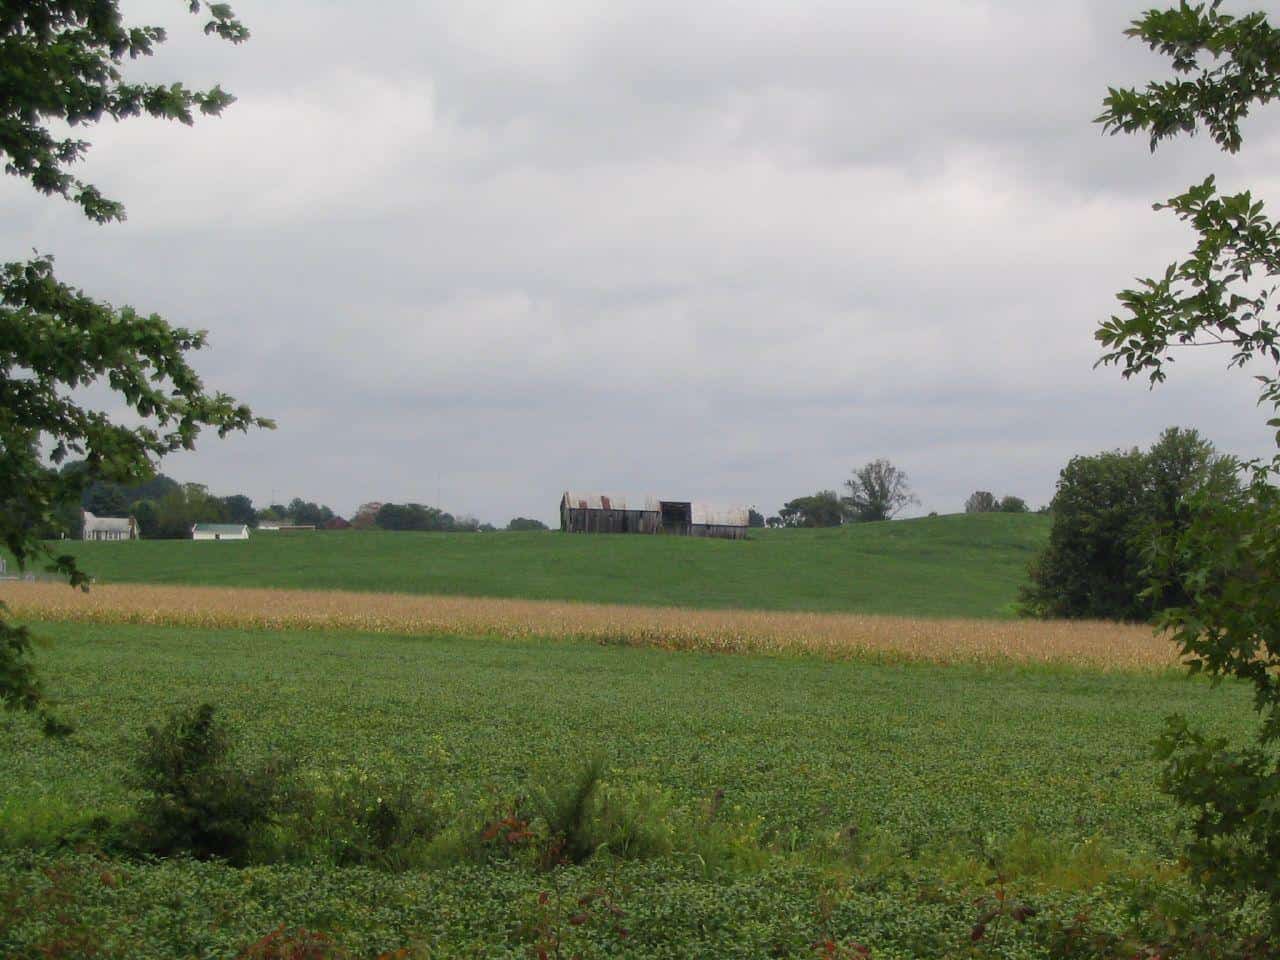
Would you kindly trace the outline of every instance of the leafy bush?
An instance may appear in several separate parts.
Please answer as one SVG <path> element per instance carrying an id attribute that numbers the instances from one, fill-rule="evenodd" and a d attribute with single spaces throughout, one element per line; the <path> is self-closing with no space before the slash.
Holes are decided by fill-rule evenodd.
<path id="1" fill-rule="evenodd" d="M 510 520 L 506 528 L 509 531 L 544 531 L 548 529 L 545 523 L 540 520 L 522 517 L 517 517 Z"/>
<path id="2" fill-rule="evenodd" d="M 1193 672 L 1205 672 L 1215 680 L 1231 676 L 1252 685 L 1261 723 L 1254 742 L 1241 748 L 1193 730 L 1182 717 L 1171 718 L 1157 749 L 1166 766 L 1161 786 L 1193 814 L 1193 838 L 1186 855 L 1199 877 L 1212 885 L 1239 893 L 1259 890 L 1269 899 L 1273 931 L 1280 936 L 1280 773 L 1280 490 L 1270 484 L 1268 471 L 1260 470 L 1251 489 L 1226 502 L 1204 504 L 1194 522 L 1179 535 L 1160 540 L 1152 564 L 1157 579 L 1185 597 L 1183 604 L 1166 610 L 1159 624 L 1169 629 Z"/>
<path id="3" fill-rule="evenodd" d="M 534 805 L 546 824 L 547 836 L 542 858 L 545 866 L 552 866 L 564 863 L 582 864 L 595 852 L 592 834 L 593 801 L 604 773 L 604 760 L 597 756 L 587 760 L 574 775 L 546 785 L 534 792 Z"/>
<path id="4" fill-rule="evenodd" d="M 645 785 L 627 786 L 604 782 L 598 789 L 591 841 L 592 848 L 620 859 L 649 859 L 670 855 L 675 848 L 676 833 L 670 796 L 664 791 Z"/>
<path id="5" fill-rule="evenodd" d="M 288 800 L 289 814 L 274 837 L 280 858 L 318 860 L 341 866 L 365 865 L 390 870 L 401 870 L 423 866 L 430 843 L 445 829 L 450 816 L 436 795 L 404 781 L 390 782 L 371 780 L 363 775 L 345 774 L 294 786 Z"/>
<path id="6" fill-rule="evenodd" d="M 221 858 L 238 865 L 246 862 L 258 831 L 274 819 L 273 806 L 283 778 L 280 767 L 272 763 L 252 771 L 242 770 L 229 762 L 230 742 L 226 727 L 216 719 L 214 707 L 206 703 L 193 709 L 174 711 L 162 727 L 148 727 L 143 747 L 136 758 L 133 785 L 148 792 L 130 829 L 127 841 L 146 853 L 164 856 L 184 853 L 200 859 Z"/>

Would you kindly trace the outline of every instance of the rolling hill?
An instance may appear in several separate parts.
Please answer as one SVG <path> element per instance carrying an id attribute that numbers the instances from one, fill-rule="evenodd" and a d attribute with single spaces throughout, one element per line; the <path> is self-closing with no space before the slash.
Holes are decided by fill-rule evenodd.
<path id="1" fill-rule="evenodd" d="M 687 607 L 859 612 L 923 616 L 1008 617 L 1029 561 L 1045 542 L 1050 522 L 1045 516 L 985 514 L 945 516 L 826 529 L 754 531 L 751 540 L 735 542 L 671 537 L 564 535 L 557 532 L 472 534 L 360 532 L 255 533 L 248 542 L 139 541 L 122 543 L 62 543 L 99 582 L 269 587 L 506 597 Z"/>

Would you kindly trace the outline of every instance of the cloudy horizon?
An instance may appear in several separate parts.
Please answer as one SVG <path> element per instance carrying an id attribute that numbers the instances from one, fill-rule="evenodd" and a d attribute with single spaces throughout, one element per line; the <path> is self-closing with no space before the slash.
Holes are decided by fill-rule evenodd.
<path id="1" fill-rule="evenodd" d="M 266 502 L 300 496 L 349 515 L 365 500 L 426 502 L 501 525 L 518 514 L 552 522 L 563 489 L 678 496 L 777 510 L 786 499 L 837 486 L 863 462 L 885 456 L 908 473 L 924 512 L 956 512 L 975 488 L 1046 504 L 1070 456 L 1151 443 L 1165 426 L 1195 426 L 1227 452 L 1258 457 L 1275 449 L 1249 371 L 1226 371 L 1222 352 L 1191 352 L 1154 391 L 1095 364 L 1094 329 L 1115 309 L 1114 293 L 1186 254 L 1192 233 L 1152 205 L 1215 172 L 1222 187 L 1280 201 L 1280 124 L 1266 111 L 1246 123 L 1243 152 L 1229 158 L 1204 137 L 1172 142 L 1151 156 L 1144 137 L 1105 137 L 1093 122 L 1108 87 L 1166 77 L 1165 61 L 1121 34 L 1143 5 L 1080 0 L 1044 7 L 1011 0 L 757 4 L 646 2 L 525 4 L 235 2 L 253 38 L 239 47 L 208 39 L 173 0 L 122 3 L 129 20 L 168 26 L 171 40 L 131 75 L 224 87 L 239 98 L 222 116 L 187 127 L 143 119 L 88 128 L 92 151 L 76 173 L 128 207 L 128 222 L 100 227 L 13 177 L 0 178 L 0 259 L 54 253 L 60 278 L 99 298 L 210 331 L 210 346 L 193 358 L 207 385 L 246 401 L 279 428 L 221 440 L 206 433 L 195 452 L 165 459 L 165 474 Z"/>

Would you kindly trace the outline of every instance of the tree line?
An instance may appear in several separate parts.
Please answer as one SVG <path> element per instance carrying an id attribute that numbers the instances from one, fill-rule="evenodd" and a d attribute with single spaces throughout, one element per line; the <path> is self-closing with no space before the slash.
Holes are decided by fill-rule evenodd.
<path id="1" fill-rule="evenodd" d="M 839 526 L 847 523 L 874 522 L 892 519 L 908 506 L 921 503 L 911 489 L 907 474 L 888 460 L 880 457 L 855 470 L 843 484 L 843 493 L 828 489 L 793 499 L 784 504 L 777 515 L 766 518 L 767 526 L 777 528 L 803 528 Z M 965 513 L 1003 512 L 1012 513 L 1026 513 L 1030 509 L 1024 499 L 1010 495 L 999 498 L 986 490 L 973 492 L 965 504 Z"/>
<path id="2" fill-rule="evenodd" d="M 197 523 L 232 523 L 256 527 L 264 521 L 320 526 L 338 518 L 329 506 L 297 498 L 258 509 L 248 495 L 239 493 L 221 496 L 210 493 L 206 484 L 182 483 L 163 474 L 156 475 L 132 484 L 99 479 L 84 485 L 78 498 L 64 498 L 38 532 L 43 539 L 78 538 L 81 532 L 83 510 L 100 517 L 132 516 L 138 524 L 139 535 L 147 539 L 179 539 L 189 537 L 192 526 Z M 73 462 L 62 467 L 62 474 L 73 474 L 87 469 L 83 462 Z"/>
<path id="3" fill-rule="evenodd" d="M 180 539 L 189 537 L 194 523 L 224 523 L 243 524 L 253 528 L 267 522 L 320 527 L 439 532 L 493 532 L 498 528 L 467 515 L 455 515 L 441 509 L 417 503 L 370 502 L 361 505 L 349 521 L 326 505 L 296 497 L 285 503 L 274 503 L 259 509 L 248 495 L 240 493 L 223 496 L 213 495 L 203 483 L 181 483 L 161 473 L 137 483 L 119 483 L 98 479 L 85 485 L 78 499 L 66 498 L 37 530 L 41 539 L 75 539 L 81 536 L 83 510 L 100 517 L 134 517 L 141 537 L 147 539 Z M 505 528 L 512 531 L 547 530 L 546 524 L 534 519 L 516 516 Z M 79 461 L 63 466 L 61 473 L 72 474 L 88 469 Z"/>

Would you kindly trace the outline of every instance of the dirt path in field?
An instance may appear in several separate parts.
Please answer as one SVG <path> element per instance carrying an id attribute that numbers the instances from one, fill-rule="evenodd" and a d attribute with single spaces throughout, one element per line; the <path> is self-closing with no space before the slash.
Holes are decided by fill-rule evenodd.
<path id="1" fill-rule="evenodd" d="M 1177 665 L 1176 651 L 1170 641 L 1154 636 L 1149 628 L 1099 622 L 984 621 L 765 611 L 724 611 L 485 598 L 321 591 L 99 584 L 86 594 L 61 584 L 0 582 L 0 599 L 19 617 L 79 622 L 273 630 L 290 629 L 348 630 L 404 635 L 459 634 L 527 638 L 582 638 L 607 643 L 726 653 L 808 654 L 832 658 L 947 663 L 1048 663 L 1113 670 L 1163 670 Z"/>

